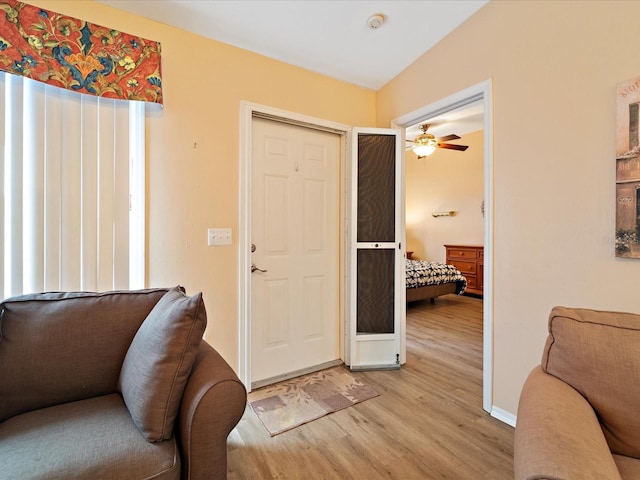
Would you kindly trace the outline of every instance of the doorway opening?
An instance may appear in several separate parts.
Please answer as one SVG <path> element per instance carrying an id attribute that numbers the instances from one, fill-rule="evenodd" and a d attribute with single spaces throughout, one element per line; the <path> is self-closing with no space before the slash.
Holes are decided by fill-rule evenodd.
<path id="1" fill-rule="evenodd" d="M 483 109 L 483 119 L 482 126 L 483 132 L 484 164 L 483 168 L 484 180 L 484 198 L 483 203 L 484 225 L 483 306 L 483 410 L 509 424 L 513 420 L 506 417 L 499 411 L 493 407 L 493 398 L 492 377 L 493 371 L 492 352 L 493 344 L 492 340 L 493 328 L 493 293 L 492 288 L 493 268 L 493 191 L 492 158 L 491 81 L 488 80 L 402 116 L 393 120 L 392 127 L 404 130 L 427 120 L 477 102 L 481 102 Z M 401 335 L 401 339 L 406 339 L 406 320 L 404 326 L 405 332 Z M 402 241 L 406 244 L 406 238 Z M 406 361 L 405 357 L 402 362 Z"/>

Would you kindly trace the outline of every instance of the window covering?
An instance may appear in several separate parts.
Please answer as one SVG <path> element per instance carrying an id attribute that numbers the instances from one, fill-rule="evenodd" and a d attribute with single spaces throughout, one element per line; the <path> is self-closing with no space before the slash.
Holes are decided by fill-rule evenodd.
<path id="1" fill-rule="evenodd" d="M 101 98 L 61 89 L 25 78 L 0 72 L 0 299 L 18 294 L 46 291 L 88 290 L 94 291 L 144 287 L 144 167 L 145 103 Z"/>
<path id="2" fill-rule="evenodd" d="M 135 36 L 14 0 L 0 0 L 0 70 L 23 76 L 58 87 L 107 98 L 163 103 L 161 72 L 160 43 Z"/>

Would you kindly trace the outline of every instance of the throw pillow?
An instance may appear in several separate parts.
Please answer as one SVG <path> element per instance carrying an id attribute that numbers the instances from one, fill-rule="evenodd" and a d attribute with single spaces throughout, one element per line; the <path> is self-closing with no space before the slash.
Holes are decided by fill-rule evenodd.
<path id="1" fill-rule="evenodd" d="M 149 442 L 158 442 L 171 437 L 184 389 L 192 368 L 207 322 L 205 309 L 201 292 L 189 298 L 177 287 L 170 290 L 160 299 L 139 328 L 129 348 L 124 360 L 118 384 L 125 403 L 136 425 Z"/>

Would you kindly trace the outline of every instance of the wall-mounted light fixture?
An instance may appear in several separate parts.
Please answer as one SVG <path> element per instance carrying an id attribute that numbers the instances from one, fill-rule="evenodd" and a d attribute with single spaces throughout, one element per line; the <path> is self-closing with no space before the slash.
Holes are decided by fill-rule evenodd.
<path id="1" fill-rule="evenodd" d="M 434 217 L 453 216 L 457 215 L 455 211 L 447 211 L 445 212 L 433 212 L 432 215 Z"/>

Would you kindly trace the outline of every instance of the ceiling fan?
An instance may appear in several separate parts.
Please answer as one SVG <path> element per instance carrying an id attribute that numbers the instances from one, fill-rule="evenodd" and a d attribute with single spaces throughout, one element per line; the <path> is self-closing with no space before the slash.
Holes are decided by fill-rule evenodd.
<path id="1" fill-rule="evenodd" d="M 408 149 L 412 149 L 419 159 L 431 155 L 437 148 L 441 148 L 461 151 L 465 151 L 469 146 L 446 143 L 445 142 L 462 138 L 455 134 L 451 134 L 440 138 L 436 138 L 431 134 L 426 132 L 431 124 L 424 124 L 419 127 L 423 131 L 412 141 L 407 141 L 414 144 L 406 148 Z"/>

